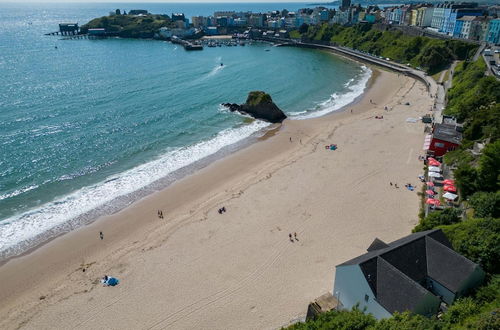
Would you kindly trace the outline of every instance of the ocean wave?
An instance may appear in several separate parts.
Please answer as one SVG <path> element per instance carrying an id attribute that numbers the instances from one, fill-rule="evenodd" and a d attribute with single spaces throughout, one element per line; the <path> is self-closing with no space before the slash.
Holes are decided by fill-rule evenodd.
<path id="1" fill-rule="evenodd" d="M 29 191 L 35 189 L 39 187 L 38 185 L 32 185 L 30 186 L 16 190 L 10 193 L 2 194 L 0 196 L 0 200 L 2 200 L 14 197 Z"/>
<path id="2" fill-rule="evenodd" d="M 338 92 L 333 93 L 327 101 L 319 103 L 316 109 L 308 111 L 290 114 L 292 119 L 306 119 L 320 117 L 338 110 L 352 102 L 363 93 L 371 76 L 372 72 L 367 66 L 361 66 L 362 71 L 358 78 L 352 78 L 344 84 L 346 91 Z"/>
<path id="3" fill-rule="evenodd" d="M 118 198 L 135 192 L 167 176 L 171 173 L 212 155 L 225 147 L 236 143 L 247 138 L 271 124 L 256 120 L 249 124 L 221 131 L 213 138 L 185 147 L 170 150 L 160 157 L 154 160 L 113 176 L 106 178 L 103 182 L 80 189 L 68 195 L 29 211 L 2 221 L 0 228 L 0 258 L 4 258 L 21 253 L 27 249 L 49 238 L 43 235 L 50 232 L 50 236 L 54 236 L 61 232 L 67 231 L 74 228 L 75 224 L 69 221 L 108 203 Z M 56 227 L 58 232 L 53 232 Z"/>

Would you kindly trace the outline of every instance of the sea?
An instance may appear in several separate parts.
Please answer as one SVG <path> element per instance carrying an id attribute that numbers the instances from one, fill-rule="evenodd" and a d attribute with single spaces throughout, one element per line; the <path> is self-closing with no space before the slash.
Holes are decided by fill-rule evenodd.
<path id="1" fill-rule="evenodd" d="M 275 103 L 293 120 L 319 117 L 340 109 L 362 94 L 371 73 L 366 67 L 319 50 L 279 47 L 257 42 L 245 46 L 206 48 L 198 52 L 188 52 L 178 45 L 156 40 L 111 39 L 93 40 L 64 40 L 60 37 L 44 35 L 58 30 L 58 23 L 77 21 L 80 25 L 115 10 L 145 9 L 157 14 L 184 13 L 188 17 L 227 10 L 262 12 L 287 8 L 291 11 L 306 7 L 305 3 L 15 3 L 0 3 L 0 261 L 19 254 L 44 242 L 51 238 L 89 223 L 100 216 L 113 213 L 224 156 L 251 144 L 269 128 L 270 124 L 230 112 L 219 105 L 225 102 L 243 103 L 249 91 L 262 90 L 270 93 Z"/>

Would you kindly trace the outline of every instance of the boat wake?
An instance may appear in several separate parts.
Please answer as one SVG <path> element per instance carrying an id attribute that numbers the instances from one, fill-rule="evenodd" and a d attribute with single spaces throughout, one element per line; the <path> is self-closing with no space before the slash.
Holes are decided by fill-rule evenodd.
<path id="1" fill-rule="evenodd" d="M 217 63 L 213 69 L 208 73 L 207 77 L 211 77 L 214 76 L 223 70 L 226 66 L 222 64 L 222 59 L 221 57 L 217 57 L 216 59 L 216 63 Z"/>

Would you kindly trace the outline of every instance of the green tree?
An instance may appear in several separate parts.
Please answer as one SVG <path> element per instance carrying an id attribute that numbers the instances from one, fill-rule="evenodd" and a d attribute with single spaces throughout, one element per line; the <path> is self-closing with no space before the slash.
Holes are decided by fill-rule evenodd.
<path id="1" fill-rule="evenodd" d="M 476 314 L 480 311 L 480 306 L 470 297 L 465 297 L 467 298 L 462 298 L 452 304 L 447 311 L 443 316 L 441 320 L 446 324 L 453 326 L 458 325 L 462 325 L 465 323 L 466 319 Z"/>
<path id="2" fill-rule="evenodd" d="M 500 217 L 500 191 L 495 192 L 477 192 L 472 195 L 469 200 L 469 204 L 474 208 L 474 216 L 478 218 L 495 217 Z"/>
<path id="3" fill-rule="evenodd" d="M 436 211 L 431 213 L 426 217 L 420 221 L 418 225 L 414 228 L 413 232 L 418 232 L 433 229 L 439 226 L 443 225 L 447 225 L 459 222 L 460 220 L 460 210 L 453 208 L 447 208 L 442 211 Z"/>
<path id="4" fill-rule="evenodd" d="M 489 144 L 484 148 L 481 156 L 479 162 L 479 184 L 481 185 L 481 189 L 487 191 L 495 191 L 499 190 L 500 186 L 500 140 Z"/>
<path id="5" fill-rule="evenodd" d="M 413 314 L 409 312 L 402 313 L 395 313 L 391 318 L 385 319 L 380 320 L 372 329 L 379 330 L 426 330 L 441 329 L 441 326 L 436 320 L 427 318 L 421 315 Z"/>
<path id="6" fill-rule="evenodd" d="M 492 218 L 490 219 L 469 219 L 456 224 L 441 227 L 445 234 L 452 244 L 453 248 L 459 253 L 482 266 L 485 271 L 492 274 L 496 274 L 500 273 L 500 242 L 500 218 Z"/>
<path id="7" fill-rule="evenodd" d="M 304 323 L 298 323 L 291 326 L 287 329 L 294 330 L 333 330 L 337 329 L 348 330 L 361 330 L 368 329 L 376 323 L 376 319 L 370 314 L 365 314 L 357 308 L 354 308 L 350 311 L 333 311 L 321 314 L 317 319 Z"/>
<path id="8" fill-rule="evenodd" d="M 477 191 L 477 180 L 478 174 L 476 169 L 469 164 L 463 164 L 454 171 L 454 175 L 456 180 L 457 185 L 463 197 L 467 197 Z"/>

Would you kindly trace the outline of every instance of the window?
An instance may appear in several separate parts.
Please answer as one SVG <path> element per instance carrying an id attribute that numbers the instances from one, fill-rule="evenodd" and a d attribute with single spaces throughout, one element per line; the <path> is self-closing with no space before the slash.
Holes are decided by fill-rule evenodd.
<path id="1" fill-rule="evenodd" d="M 369 298 L 369 296 L 365 294 L 365 299 L 364 297 L 365 302 L 368 302 Z"/>
<path id="2" fill-rule="evenodd" d="M 443 143 L 435 142 L 435 147 L 442 148 L 444 147 L 444 144 Z"/>

